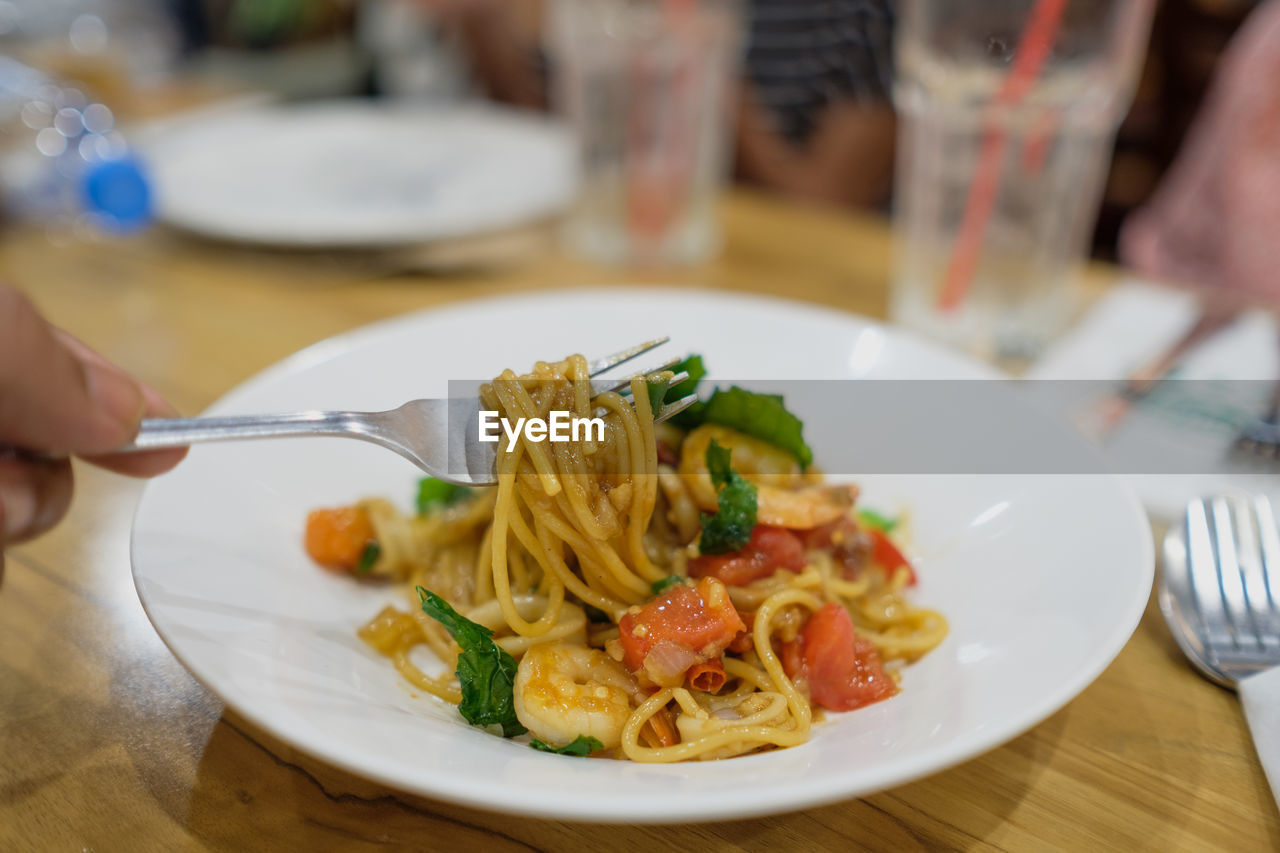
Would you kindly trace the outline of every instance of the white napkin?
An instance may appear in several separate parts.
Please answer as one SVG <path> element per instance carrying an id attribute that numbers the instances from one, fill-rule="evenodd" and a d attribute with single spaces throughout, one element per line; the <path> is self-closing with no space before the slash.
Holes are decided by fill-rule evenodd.
<path id="1" fill-rule="evenodd" d="M 1255 747 L 1278 805 L 1280 807 L 1280 667 L 1276 667 L 1240 681 L 1237 688 L 1252 735 Z"/>
<path id="2" fill-rule="evenodd" d="M 1112 289 L 1026 373 L 1026 378 L 1045 380 L 1112 380 L 1118 383 L 1165 351 L 1197 320 L 1196 302 L 1188 293 L 1130 278 Z M 1274 320 L 1266 312 L 1256 311 L 1248 313 L 1193 351 L 1174 369 L 1177 377 L 1188 379 L 1268 380 L 1280 375 L 1280 357 Z M 1128 478 L 1151 515 L 1171 523 L 1182 516 L 1188 501 L 1194 497 L 1238 489 L 1268 494 L 1274 502 L 1280 502 L 1280 477 L 1244 468 L 1205 474 L 1135 474 Z M 1119 453 L 1159 431 L 1161 439 L 1183 442 L 1203 459 L 1215 459 L 1225 454 L 1236 434 L 1228 428 L 1209 436 L 1141 403 L 1102 448 L 1106 453 L 1109 446 Z M 1265 408 L 1264 399 L 1255 405 L 1260 416 Z"/>

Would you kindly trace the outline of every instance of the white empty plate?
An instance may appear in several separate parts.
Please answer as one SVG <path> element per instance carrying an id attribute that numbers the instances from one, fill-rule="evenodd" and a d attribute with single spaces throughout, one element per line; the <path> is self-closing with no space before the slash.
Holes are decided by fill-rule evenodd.
<path id="1" fill-rule="evenodd" d="M 666 822 L 752 816 L 815 805 L 889 788 L 976 756 L 1037 724 L 1088 685 L 1120 651 L 1144 611 L 1152 580 L 1153 551 L 1149 524 L 1129 488 L 1109 476 L 881 476 L 860 478 L 871 506 L 911 509 L 921 602 L 945 613 L 952 631 L 941 646 L 905 671 L 900 696 L 847 714 L 828 714 L 804 746 L 727 760 L 661 766 L 554 756 L 470 728 L 452 707 L 407 687 L 387 661 L 364 646 L 354 630 L 397 594 L 326 573 L 310 563 L 301 546 L 307 510 L 381 493 L 408 507 L 418 471 L 393 453 L 349 439 L 309 439 L 198 447 L 180 468 L 148 485 L 135 518 L 132 549 L 136 585 L 150 619 L 176 656 L 227 704 L 279 739 L 340 767 L 405 791 L 506 812 L 576 820 Z M 728 378 L 989 378 L 991 370 L 859 317 L 783 301 L 693 291 L 605 290 L 552 293 L 471 303 L 379 323 L 310 348 L 245 383 L 211 409 L 222 414 L 321 408 L 382 409 L 419 396 L 444 395 L 448 378 L 482 378 L 576 350 L 595 356 L 662 333 L 672 335 L 671 352 L 701 351 L 715 374 Z M 1047 433 L 1047 454 L 1070 436 Z M 803 411 L 812 424 L 823 412 Z"/>
<path id="2" fill-rule="evenodd" d="M 169 125 L 147 138 L 143 148 L 155 180 L 158 215 L 162 222 L 207 236 L 236 241 L 298 247 L 375 247 L 467 236 L 521 224 L 557 212 L 571 200 L 576 180 L 576 160 L 570 134 L 562 124 L 541 115 L 484 105 L 446 106 L 347 101 L 301 106 L 270 106 L 213 112 Z"/>

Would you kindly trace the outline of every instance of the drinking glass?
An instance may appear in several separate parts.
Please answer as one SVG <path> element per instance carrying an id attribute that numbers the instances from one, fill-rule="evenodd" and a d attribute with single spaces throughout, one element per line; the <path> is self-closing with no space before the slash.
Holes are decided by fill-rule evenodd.
<path id="1" fill-rule="evenodd" d="M 736 0 L 552 0 L 548 36 L 559 104 L 572 121 L 580 147 L 581 181 L 579 197 L 563 228 L 569 248 L 593 260 L 618 265 L 668 266 L 698 262 L 716 253 L 721 239 L 714 205 L 727 171 L 731 99 L 739 63 L 742 21 Z"/>
<path id="2" fill-rule="evenodd" d="M 1131 101 L 1149 30 L 1153 0 L 903 0 L 895 49 L 896 73 L 894 97 L 900 116 L 895 207 L 896 269 L 890 310 L 896 321 L 991 360 L 1017 363 L 1035 357 L 1071 316 L 1073 281 L 1087 256 L 1117 128 Z"/>

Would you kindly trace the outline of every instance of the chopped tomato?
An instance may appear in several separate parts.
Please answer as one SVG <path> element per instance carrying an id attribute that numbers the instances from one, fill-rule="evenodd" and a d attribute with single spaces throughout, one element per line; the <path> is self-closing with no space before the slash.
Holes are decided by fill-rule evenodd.
<path id="1" fill-rule="evenodd" d="M 807 681 L 807 677 L 802 656 L 802 645 L 800 639 L 784 642 L 778 647 L 778 655 L 786 673 L 793 681 L 803 678 Z"/>
<path id="2" fill-rule="evenodd" d="M 894 695 L 898 692 L 897 685 L 884 671 L 874 643 L 856 634 L 847 610 L 835 603 L 828 603 L 810 617 L 795 643 L 783 644 L 780 654 L 784 668 L 791 679 L 807 681 L 812 701 L 822 707 L 835 711 L 849 711 Z"/>
<path id="3" fill-rule="evenodd" d="M 741 654 L 751 650 L 754 646 L 753 631 L 755 611 L 744 611 L 739 614 L 744 624 L 744 628 L 727 647 L 727 651 Z"/>
<path id="4" fill-rule="evenodd" d="M 618 621 L 625 665 L 635 673 L 645 672 L 654 683 L 664 686 L 680 686 L 689 667 L 718 657 L 744 628 L 723 584 L 714 578 L 704 578 L 694 587 L 678 585 L 643 605 L 633 608 Z"/>
<path id="5" fill-rule="evenodd" d="M 795 571 L 801 571 L 807 564 L 803 543 L 797 534 L 787 529 L 762 525 L 758 525 L 753 530 L 749 547 L 768 555 L 777 567 Z"/>
<path id="6" fill-rule="evenodd" d="M 759 524 L 752 531 L 751 538 L 747 545 L 739 551 L 722 555 L 705 555 L 694 558 L 690 563 L 690 574 L 694 577 L 714 577 L 731 586 L 741 586 L 771 575 L 780 568 L 798 572 L 808 564 L 803 543 L 797 534 L 787 529 Z"/>
<path id="7" fill-rule="evenodd" d="M 310 513 L 307 519 L 305 535 L 305 546 L 308 553 L 315 562 L 328 569 L 351 572 L 355 570 L 365 549 L 375 538 L 375 531 L 367 513 L 356 505 L 330 509 L 318 509 Z"/>
<path id="8" fill-rule="evenodd" d="M 872 557 L 873 561 L 883 567 L 890 578 L 900 568 L 905 568 L 908 573 L 908 585 L 916 585 L 916 576 L 913 568 L 906 558 L 888 536 L 882 531 L 875 528 L 867 528 L 866 532 L 872 543 Z"/>
<path id="9" fill-rule="evenodd" d="M 766 555 L 760 552 L 750 550 L 749 546 L 740 551 L 721 555 L 702 555 L 691 560 L 689 566 L 690 576 L 695 577 L 714 577 L 731 586 L 743 586 L 774 573 L 776 569 Z"/>

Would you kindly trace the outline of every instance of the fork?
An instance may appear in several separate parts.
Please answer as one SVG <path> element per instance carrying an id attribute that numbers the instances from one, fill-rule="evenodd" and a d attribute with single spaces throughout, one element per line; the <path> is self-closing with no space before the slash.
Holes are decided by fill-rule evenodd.
<path id="1" fill-rule="evenodd" d="M 478 397 L 413 400 L 397 408 L 381 412 L 307 411 L 294 413 L 143 420 L 135 441 L 116 452 L 134 452 L 217 441 L 312 436 L 357 438 L 393 450 L 432 476 L 459 485 L 493 485 L 496 481 L 497 443 L 480 442 L 477 424 L 482 405 Z M 590 363 L 590 376 L 596 377 L 669 341 L 668 337 L 650 340 Z M 630 393 L 628 386 L 634 375 L 651 376 L 679 365 L 678 357 L 643 371 L 610 378 L 594 378 L 591 385 L 591 397 L 611 391 Z M 655 422 L 663 422 L 696 402 L 696 394 L 665 404 L 655 415 Z M 688 374 L 680 370 L 668 380 L 671 387 L 689 378 Z"/>
<path id="2" fill-rule="evenodd" d="M 1219 685 L 1237 690 L 1264 770 L 1280 805 L 1280 534 L 1268 497 L 1228 494 L 1190 501 L 1182 524 L 1171 529 L 1165 537 L 1163 571 L 1157 600 L 1178 646 L 1202 674 Z"/>

